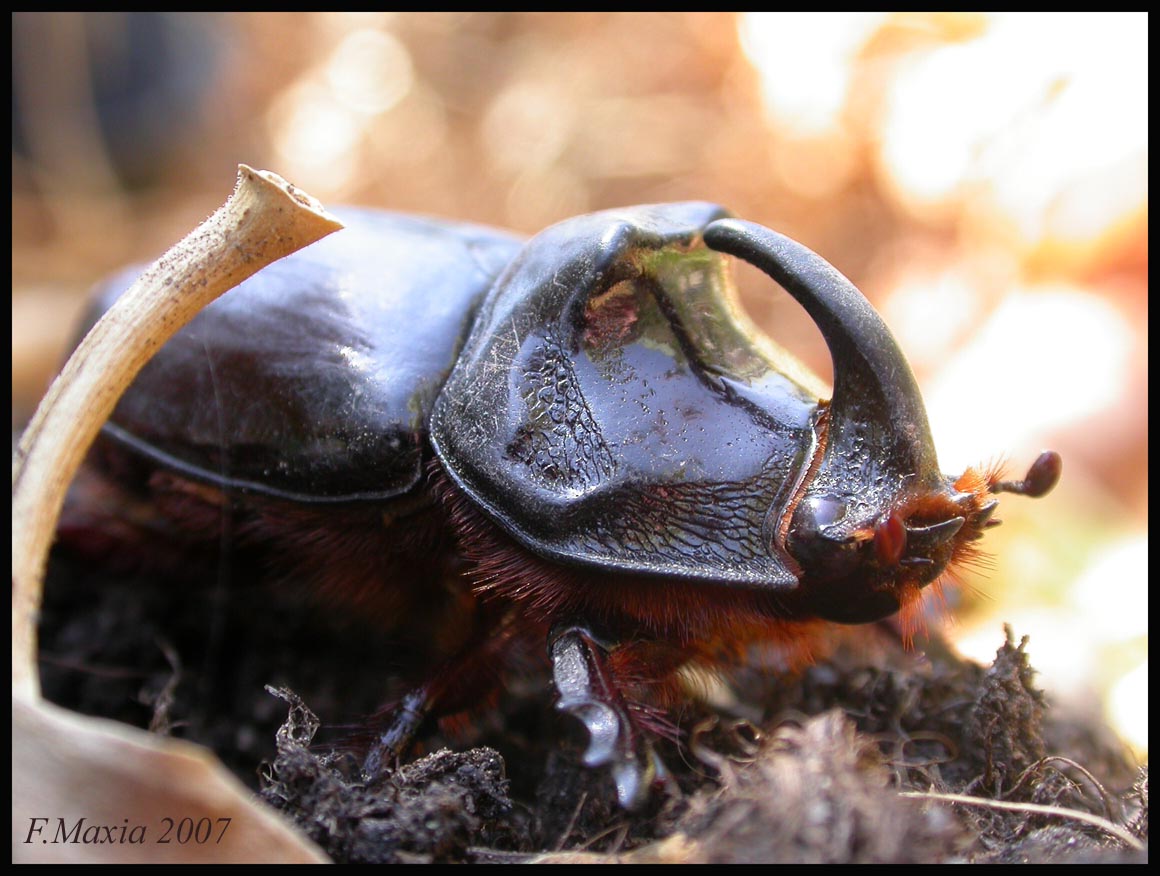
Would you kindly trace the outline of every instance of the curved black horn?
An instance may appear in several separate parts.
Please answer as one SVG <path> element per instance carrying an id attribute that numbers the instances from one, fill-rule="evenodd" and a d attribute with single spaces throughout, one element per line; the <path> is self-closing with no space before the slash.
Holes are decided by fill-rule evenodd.
<path id="1" fill-rule="evenodd" d="M 852 282 L 821 257 L 798 242 L 754 223 L 735 219 L 721 219 L 708 225 L 703 234 L 707 247 L 744 259 L 771 277 L 803 306 L 820 330 L 830 350 L 835 374 L 827 457 L 851 449 L 856 443 L 874 443 L 924 480 L 940 477 L 926 413 L 915 378 L 904 356 L 883 320 Z"/>

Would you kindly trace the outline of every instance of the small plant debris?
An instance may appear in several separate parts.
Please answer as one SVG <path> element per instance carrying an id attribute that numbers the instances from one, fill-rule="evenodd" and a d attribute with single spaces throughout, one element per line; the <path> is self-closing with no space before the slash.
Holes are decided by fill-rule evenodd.
<path id="1" fill-rule="evenodd" d="M 57 562 L 50 579 L 41 628 L 41 669 L 46 697 L 69 708 L 163 731 L 207 745 L 269 804 L 293 821 L 335 861 L 371 863 L 420 862 L 616 861 L 734 863 L 1139 862 L 1147 859 L 1147 775 L 1091 716 L 1058 715 L 1034 681 L 1033 644 L 1007 630 L 989 668 L 962 660 L 934 638 L 914 654 L 881 627 L 851 629 L 827 658 L 794 675 L 749 668 L 738 672 L 709 704 L 695 699 L 677 718 L 683 739 L 659 746 L 669 779 L 641 811 L 624 812 L 604 771 L 583 766 L 584 730 L 556 713 L 546 673 L 515 678 L 496 704 L 454 727 L 433 725 L 422 734 L 416 752 L 375 784 L 364 780 L 359 745 L 376 710 L 391 694 L 392 648 L 372 628 L 310 610 L 292 596 L 258 587 L 163 589 L 147 582 L 101 578 Z"/>

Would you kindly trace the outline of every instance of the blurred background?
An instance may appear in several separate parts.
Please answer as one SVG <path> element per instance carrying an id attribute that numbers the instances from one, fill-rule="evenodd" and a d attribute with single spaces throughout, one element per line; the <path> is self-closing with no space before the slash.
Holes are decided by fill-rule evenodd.
<path id="1" fill-rule="evenodd" d="M 1003 526 L 986 536 L 992 567 L 964 574 L 941 625 L 965 653 L 988 662 L 1002 641 L 1002 622 L 1031 637 L 1030 658 L 1057 704 L 1100 710 L 1144 758 L 1147 747 L 1147 16 L 1142 14 L 351 14 L 13 13 L 12 98 L 13 428 L 25 422 L 60 363 L 87 288 L 110 269 L 159 255 L 219 205 L 231 191 L 238 162 L 276 171 L 329 204 L 357 203 L 493 224 L 531 233 L 573 214 L 621 205 L 684 199 L 712 200 L 805 242 L 849 275 L 886 316 L 923 386 L 944 472 L 1004 457 L 1018 477 L 1044 447 L 1063 453 L 1064 480 L 1046 500 L 1004 499 Z M 828 377 L 828 353 L 803 311 L 754 271 L 738 269 L 746 308 L 771 335 Z"/>

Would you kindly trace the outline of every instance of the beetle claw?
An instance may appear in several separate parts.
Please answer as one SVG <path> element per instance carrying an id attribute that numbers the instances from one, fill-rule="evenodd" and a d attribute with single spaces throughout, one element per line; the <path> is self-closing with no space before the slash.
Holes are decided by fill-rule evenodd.
<path id="1" fill-rule="evenodd" d="M 980 508 L 975 517 L 974 522 L 977 527 L 983 527 L 991 525 L 992 516 L 997 509 L 999 504 L 998 500 L 992 500 Z M 995 521 L 996 525 L 999 522 Z"/>
<path id="2" fill-rule="evenodd" d="M 906 526 L 906 549 L 916 557 L 922 557 L 930 554 L 937 547 L 955 536 L 963 526 L 966 518 L 960 517 L 955 517 L 939 523 L 926 526 Z"/>
<path id="3" fill-rule="evenodd" d="M 905 557 L 900 560 L 898 564 L 902 566 L 914 567 L 933 566 L 933 560 L 923 557 Z"/>

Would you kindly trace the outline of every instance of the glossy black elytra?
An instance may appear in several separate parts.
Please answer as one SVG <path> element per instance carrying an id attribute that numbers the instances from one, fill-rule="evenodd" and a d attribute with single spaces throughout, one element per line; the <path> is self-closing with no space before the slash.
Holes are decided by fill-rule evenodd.
<path id="1" fill-rule="evenodd" d="M 99 509 L 76 499 L 61 531 L 62 541 L 96 555 L 116 543 L 170 540 L 188 551 L 217 541 L 220 510 L 229 506 L 240 548 L 267 556 L 274 572 L 369 606 L 386 627 L 413 640 L 423 668 L 365 763 L 368 774 L 404 749 L 423 719 L 463 710 L 499 683 L 515 646 L 546 642 L 561 707 L 589 729 L 588 764 L 610 765 L 622 805 L 641 801 L 659 767 L 649 741 L 658 710 L 681 697 L 680 669 L 738 663 L 753 643 L 807 643 L 820 621 L 864 624 L 916 606 L 923 588 L 973 551 L 1003 491 L 1043 496 L 1059 478 L 1059 456 L 1045 452 L 1021 482 L 974 470 L 950 477 L 940 474 L 920 393 L 905 359 L 881 318 L 845 277 L 802 245 L 706 203 L 683 203 L 611 210 L 567 220 L 526 241 L 497 230 L 366 210 L 341 212 L 348 228 L 262 271 L 204 311 L 146 366 L 106 427 L 96 475 L 126 498 Z M 834 358 L 834 396 L 824 402 L 803 369 L 754 329 L 738 308 L 725 253 L 750 261 L 794 295 L 818 326 Z M 107 283 L 92 319 L 133 279 L 124 274 Z"/>

